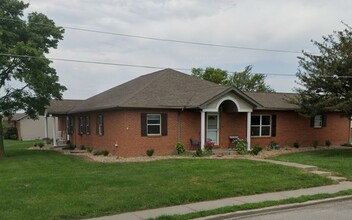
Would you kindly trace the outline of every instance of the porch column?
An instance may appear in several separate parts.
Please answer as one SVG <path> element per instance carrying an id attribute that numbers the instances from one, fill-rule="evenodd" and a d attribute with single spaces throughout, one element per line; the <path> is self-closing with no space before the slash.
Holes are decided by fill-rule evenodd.
<path id="1" fill-rule="evenodd" d="M 56 137 L 56 121 L 54 116 L 50 116 L 52 117 L 52 125 L 53 139 L 53 146 L 56 147 L 57 146 Z"/>
<path id="2" fill-rule="evenodd" d="M 47 145 L 48 141 L 48 126 L 47 115 L 45 115 L 44 118 L 44 125 L 45 131 L 44 130 L 45 133 L 45 137 L 44 135 L 45 139 L 45 142 Z"/>
<path id="3" fill-rule="evenodd" d="M 247 112 L 247 151 L 250 151 L 251 147 L 250 149 L 251 145 L 251 112 Z"/>
<path id="4" fill-rule="evenodd" d="M 201 145 L 201 149 L 204 150 L 205 140 L 205 113 L 202 109 L 201 116 L 201 131 L 200 138 L 201 140 L 200 139 Z"/>

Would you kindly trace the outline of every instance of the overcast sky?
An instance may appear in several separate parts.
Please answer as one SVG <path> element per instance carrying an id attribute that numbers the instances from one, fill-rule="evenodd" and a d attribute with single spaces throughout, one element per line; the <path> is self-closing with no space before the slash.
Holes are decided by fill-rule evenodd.
<path id="1" fill-rule="evenodd" d="M 340 21 L 352 24 L 352 1 L 347 0 L 195 0 L 57 0 L 23 0 L 30 4 L 27 13 L 35 11 L 43 13 L 55 21 L 58 26 L 80 28 L 131 35 L 215 44 L 267 49 L 316 52 L 316 48 L 312 47 L 311 39 L 321 41 L 323 35 L 331 34 L 335 30 L 340 30 L 344 28 Z M 297 59 L 298 53 L 284 53 L 183 44 L 95 33 L 66 29 L 63 41 L 59 43 L 58 49 L 52 50 L 48 57 L 113 63 L 190 69 L 194 67 L 214 67 L 221 68 L 231 71 L 242 71 L 246 65 L 253 65 L 253 72 L 268 73 L 266 82 L 278 92 L 292 92 L 296 79 L 293 75 L 297 72 L 298 64 Z M 64 93 L 64 99 L 86 99 L 96 94 L 140 76 L 158 70 L 152 69 L 54 61 L 53 65 L 56 69 L 60 78 L 60 82 L 69 89 Z M 269 75 L 271 74 L 285 74 L 289 76 Z M 181 71 L 190 74 L 189 69 Z"/>

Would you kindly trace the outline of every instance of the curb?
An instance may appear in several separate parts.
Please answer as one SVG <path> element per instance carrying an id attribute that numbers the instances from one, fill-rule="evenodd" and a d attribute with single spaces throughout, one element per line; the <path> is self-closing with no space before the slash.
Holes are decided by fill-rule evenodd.
<path id="1" fill-rule="evenodd" d="M 303 207 L 313 205 L 325 203 L 339 201 L 343 201 L 352 199 L 352 195 L 347 195 L 349 196 L 342 196 L 333 198 L 329 198 L 317 200 L 314 200 L 301 203 L 297 203 L 282 205 L 275 206 L 258 209 L 250 210 L 240 211 L 224 214 L 215 215 L 211 216 L 204 217 L 193 219 L 196 220 L 219 220 L 233 218 L 243 217 L 261 214 L 272 213 L 276 212 L 290 209 Z"/>

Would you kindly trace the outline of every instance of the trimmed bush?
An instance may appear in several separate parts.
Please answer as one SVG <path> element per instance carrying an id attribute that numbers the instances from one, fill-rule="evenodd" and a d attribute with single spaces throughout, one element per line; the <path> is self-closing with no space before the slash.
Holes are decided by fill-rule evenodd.
<path id="1" fill-rule="evenodd" d="M 301 145 L 297 142 L 294 142 L 293 145 L 294 148 L 299 148 L 300 146 Z"/>
<path id="2" fill-rule="evenodd" d="M 41 149 L 44 145 L 44 143 L 43 142 L 39 142 L 38 145 Z"/>
<path id="3" fill-rule="evenodd" d="M 177 154 L 181 154 L 185 152 L 185 149 L 183 144 L 179 142 L 176 144 L 176 148 Z"/>
<path id="4" fill-rule="evenodd" d="M 268 146 L 268 150 L 278 150 L 280 148 L 278 143 L 274 141 L 271 141 Z"/>
<path id="5" fill-rule="evenodd" d="M 80 148 L 80 150 L 86 150 L 86 147 L 83 145 L 81 145 Z"/>
<path id="6" fill-rule="evenodd" d="M 262 151 L 262 147 L 258 146 L 260 145 L 255 145 L 254 147 L 253 145 L 251 152 L 249 152 L 253 155 L 258 155 L 259 152 Z"/>
<path id="7" fill-rule="evenodd" d="M 154 149 L 147 149 L 146 152 L 147 156 L 151 157 L 154 153 Z"/>
<path id="8" fill-rule="evenodd" d="M 243 155 L 247 154 L 247 144 L 246 140 L 237 139 L 235 143 L 236 143 L 235 152 L 236 150 L 238 154 Z"/>
<path id="9" fill-rule="evenodd" d="M 331 145 L 331 141 L 330 140 L 326 140 L 325 142 L 325 146 L 330 147 Z"/>
<path id="10" fill-rule="evenodd" d="M 316 140 L 315 140 L 313 142 L 312 140 L 312 145 L 314 148 L 318 148 L 317 147 L 319 144 L 320 143 Z"/>
<path id="11" fill-rule="evenodd" d="M 99 151 L 96 151 L 95 150 L 94 155 L 98 156 L 103 155 L 104 156 L 108 156 L 109 155 L 109 151 L 107 150 L 97 150 Z"/>
<path id="12" fill-rule="evenodd" d="M 199 147 L 195 152 L 194 154 L 193 152 L 193 156 L 195 157 L 199 157 L 203 156 L 203 152 Z"/>

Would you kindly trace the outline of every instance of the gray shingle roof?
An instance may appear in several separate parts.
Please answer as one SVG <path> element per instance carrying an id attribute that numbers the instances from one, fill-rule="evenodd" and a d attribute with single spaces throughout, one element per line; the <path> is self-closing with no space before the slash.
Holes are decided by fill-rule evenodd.
<path id="1" fill-rule="evenodd" d="M 199 107 L 213 97 L 230 89 L 229 87 L 219 85 L 205 80 L 201 80 L 192 76 L 177 71 L 172 69 L 165 69 L 163 70 L 144 75 L 128 82 L 101 93 L 86 100 L 69 112 L 73 113 L 77 112 L 90 111 L 115 108 L 197 108 Z"/>
<path id="2" fill-rule="evenodd" d="M 247 95 L 258 102 L 258 103 L 262 105 L 264 107 L 261 109 L 272 110 L 295 110 L 299 109 L 299 106 L 292 104 L 288 102 L 288 99 L 292 99 L 298 95 L 294 93 L 263 93 L 249 92 L 245 92 L 246 96 Z"/>
<path id="3" fill-rule="evenodd" d="M 79 105 L 79 104 L 83 102 L 83 100 L 51 100 L 50 103 L 50 107 L 49 105 L 46 109 L 47 114 L 58 115 L 66 114 L 75 107 Z"/>
<path id="4" fill-rule="evenodd" d="M 95 111 L 118 108 L 200 108 L 215 99 L 232 91 L 251 104 L 257 109 L 286 110 L 293 110 L 299 108 L 295 105 L 291 104 L 286 101 L 288 97 L 292 97 L 296 95 L 291 93 L 261 93 L 247 92 L 243 93 L 235 88 L 218 85 L 214 83 L 191 76 L 172 69 L 166 69 L 144 75 L 89 98 L 86 100 L 53 100 L 47 110 L 47 114 L 62 114 Z"/>

